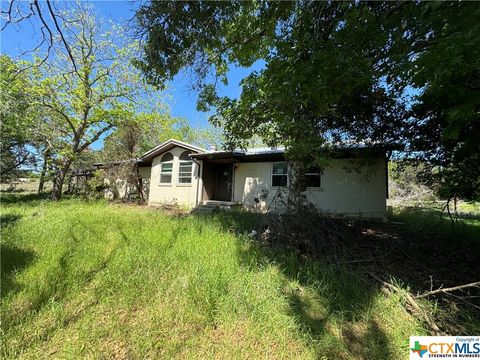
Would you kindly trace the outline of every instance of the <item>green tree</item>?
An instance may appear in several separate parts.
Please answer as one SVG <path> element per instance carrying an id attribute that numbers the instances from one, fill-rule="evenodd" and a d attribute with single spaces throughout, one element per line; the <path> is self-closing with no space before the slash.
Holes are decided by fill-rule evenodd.
<path id="1" fill-rule="evenodd" d="M 151 82 L 162 85 L 182 69 L 191 68 L 197 76 L 197 87 L 200 91 L 199 110 L 216 109 L 211 122 L 225 127 L 227 144 L 231 147 L 242 144 L 254 135 L 258 135 L 269 145 L 285 143 L 288 157 L 306 164 L 313 162 L 322 163 L 333 144 L 343 146 L 353 143 L 404 142 L 409 151 L 458 174 L 452 186 L 461 178 L 468 189 L 473 190 L 479 173 L 462 173 L 461 169 L 468 163 L 470 170 L 478 157 L 479 64 L 480 34 L 478 19 L 480 10 L 476 4 L 455 3 L 397 2 L 279 2 L 258 1 L 220 3 L 203 2 L 187 3 L 150 2 L 141 7 L 137 14 L 138 26 L 144 42 L 144 55 L 136 62 Z M 238 99 L 219 97 L 216 86 L 218 81 L 227 82 L 227 70 L 231 63 L 248 68 L 260 60 L 265 64 L 260 70 L 253 70 L 242 82 L 242 93 Z M 473 191 L 461 191 L 466 197 Z"/>
<path id="2" fill-rule="evenodd" d="M 27 72 L 17 75 L 21 66 L 5 54 L 0 57 L 0 113 L 1 125 L 0 148 L 0 176 L 2 180 L 7 180 L 15 176 L 21 167 L 26 167 L 34 165 L 35 159 L 31 146 L 33 141 L 33 127 L 37 113 L 37 109 L 32 103 L 32 86 Z"/>
<path id="3" fill-rule="evenodd" d="M 398 91 L 405 92 L 408 87 L 415 89 L 418 94 L 412 99 L 413 105 L 407 122 L 410 148 L 423 160 L 427 160 L 433 170 L 423 171 L 423 178 L 442 198 L 453 199 L 460 197 L 467 199 L 480 199 L 480 105 L 480 9 L 476 4 L 455 2 L 435 3 L 424 2 L 415 6 L 410 4 L 401 9 L 400 21 L 394 18 L 388 23 L 395 40 L 387 53 L 394 61 L 386 62 L 382 71 L 386 74 L 391 74 L 391 85 Z"/>
<path id="4" fill-rule="evenodd" d="M 129 115 L 135 108 L 136 100 L 151 90 L 141 80 L 138 72 L 129 64 L 136 50 L 136 43 L 128 43 L 123 35 L 124 30 L 115 26 L 105 28 L 104 23 L 92 11 L 91 7 L 77 4 L 75 8 L 62 15 L 66 20 L 64 34 L 68 47 L 59 46 L 54 57 L 50 56 L 40 66 L 41 79 L 38 83 L 37 90 L 40 97 L 40 104 L 49 115 L 45 119 L 42 129 L 50 129 L 54 137 L 49 137 L 52 154 L 51 158 L 54 175 L 52 198 L 58 200 L 61 196 L 65 178 L 72 165 L 79 155 L 93 143 L 121 123 L 132 119 Z"/>
<path id="5" fill-rule="evenodd" d="M 136 63 L 153 83 L 162 84 L 183 68 L 191 67 L 195 72 L 200 93 L 198 108 L 204 111 L 215 109 L 211 122 L 224 128 L 227 147 L 246 147 L 251 138 L 258 136 L 269 146 L 286 145 L 287 157 L 295 163 L 291 193 L 298 201 L 305 188 L 302 176 L 306 167 L 312 165 L 323 166 L 327 164 L 330 145 L 358 142 L 388 142 L 398 138 L 398 123 L 402 112 L 397 99 L 382 86 L 380 76 L 375 70 L 376 37 L 369 37 L 369 30 L 362 26 L 362 7 L 355 3 L 325 2 L 273 2 L 261 1 L 252 3 L 225 3 L 219 4 L 206 2 L 182 4 L 151 3 L 138 11 L 138 23 L 141 28 L 147 29 L 144 57 Z M 242 92 L 238 100 L 219 96 L 215 85 L 218 80 L 227 82 L 226 74 L 230 63 L 248 68 L 260 60 L 265 63 L 262 69 L 253 71 L 241 81 Z M 209 83 L 212 73 L 215 81 Z"/>
<path id="6" fill-rule="evenodd" d="M 132 159 L 137 158 L 160 143 L 172 138 L 200 146 L 207 147 L 211 145 L 221 147 L 222 143 L 221 135 L 216 129 L 211 127 L 201 128 L 195 128 L 190 125 L 187 119 L 183 118 L 173 117 L 164 110 L 148 108 L 148 111 L 130 114 L 131 119 L 127 121 L 120 123 L 115 130 L 104 139 L 104 146 L 101 152 L 102 156 L 104 162 Z"/>

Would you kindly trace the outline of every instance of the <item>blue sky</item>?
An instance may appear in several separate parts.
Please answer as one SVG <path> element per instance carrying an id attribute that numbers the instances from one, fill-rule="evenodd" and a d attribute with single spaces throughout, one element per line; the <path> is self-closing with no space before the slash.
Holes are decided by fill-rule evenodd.
<path id="1" fill-rule="evenodd" d="M 196 111 L 196 106 L 197 94 L 189 89 L 187 75 L 184 73 L 179 73 L 169 85 L 167 100 L 173 116 L 183 117 L 187 118 L 193 127 L 204 127 L 208 126 L 208 114 Z M 33 19 L 32 23 L 25 21 L 16 26 L 10 26 L 1 33 L 1 50 L 2 54 L 7 54 L 17 59 L 22 50 L 29 50 L 35 47 L 38 42 L 38 34 L 35 34 L 34 28 L 38 29 L 38 25 Z M 91 2 L 99 14 L 106 19 L 122 24 L 126 24 L 134 15 L 132 2 L 128 1 L 95 1 Z M 239 83 L 243 77 L 250 73 L 251 69 L 239 68 L 231 65 L 228 76 L 229 85 L 220 88 L 220 94 L 231 97 L 239 97 L 241 90 Z M 102 145 L 102 140 L 95 144 L 94 148 L 99 149 Z"/>

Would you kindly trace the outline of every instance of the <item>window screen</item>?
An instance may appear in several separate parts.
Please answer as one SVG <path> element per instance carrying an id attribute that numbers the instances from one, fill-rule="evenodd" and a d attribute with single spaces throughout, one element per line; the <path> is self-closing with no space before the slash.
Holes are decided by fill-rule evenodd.
<path id="1" fill-rule="evenodd" d="M 168 184 L 172 182 L 173 162 L 173 156 L 171 153 L 167 153 L 162 156 L 161 161 L 160 182 L 164 184 Z"/>
<path id="2" fill-rule="evenodd" d="M 189 151 L 185 151 L 180 155 L 179 160 L 180 160 L 179 165 L 179 177 L 178 182 L 181 183 L 191 183 L 192 179 L 192 173 L 193 163 L 191 160 L 189 155 L 190 153 Z"/>
<path id="3" fill-rule="evenodd" d="M 287 163 L 274 163 L 272 169 L 272 186 L 286 186 L 287 184 L 288 177 L 287 172 Z"/>

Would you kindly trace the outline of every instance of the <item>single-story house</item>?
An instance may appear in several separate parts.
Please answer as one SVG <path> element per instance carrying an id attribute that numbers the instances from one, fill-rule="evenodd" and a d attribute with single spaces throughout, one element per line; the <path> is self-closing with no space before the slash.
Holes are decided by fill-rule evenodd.
<path id="1" fill-rule="evenodd" d="M 288 181 L 288 166 L 283 148 L 261 148 L 244 150 L 224 151 L 208 150 L 180 141 L 171 139 L 146 152 L 139 160 L 139 174 L 149 182 L 148 203 L 154 205 L 165 203 L 174 203 L 195 207 L 208 204 L 229 205 L 238 205 L 247 210 L 264 212 L 275 207 L 275 203 Z M 351 216 L 374 217 L 384 218 L 386 214 L 386 200 L 388 196 L 387 161 L 389 152 L 396 148 L 391 146 L 382 146 L 368 147 L 364 146 L 340 150 L 330 166 L 322 170 L 312 170 L 306 174 L 308 187 L 306 191 L 308 199 L 316 206 L 323 211 Z M 366 170 L 358 172 L 358 168 Z"/>

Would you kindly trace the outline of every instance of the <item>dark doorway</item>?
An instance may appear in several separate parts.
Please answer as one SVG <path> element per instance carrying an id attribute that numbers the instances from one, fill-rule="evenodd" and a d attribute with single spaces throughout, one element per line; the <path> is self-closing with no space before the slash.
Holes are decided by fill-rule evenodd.
<path id="1" fill-rule="evenodd" d="M 224 201 L 231 201 L 232 199 L 233 170 L 233 164 L 218 164 L 216 167 L 216 176 L 215 195 L 214 199 Z"/>

